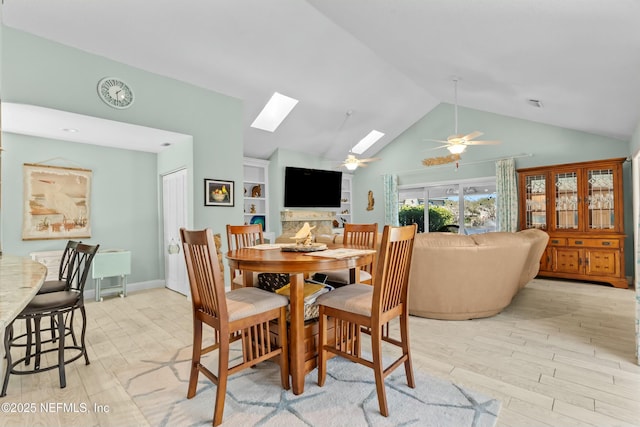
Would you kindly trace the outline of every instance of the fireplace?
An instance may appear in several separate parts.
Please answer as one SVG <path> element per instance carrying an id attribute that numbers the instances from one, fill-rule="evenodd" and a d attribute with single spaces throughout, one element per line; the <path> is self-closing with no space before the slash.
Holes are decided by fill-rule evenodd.
<path id="1" fill-rule="evenodd" d="M 311 227 L 316 227 L 311 233 L 315 235 L 326 234 L 331 235 L 333 232 L 333 222 L 336 218 L 336 213 L 332 211 L 295 210 L 281 211 L 282 237 L 292 236 L 303 226 L 305 222 L 308 222 Z"/>

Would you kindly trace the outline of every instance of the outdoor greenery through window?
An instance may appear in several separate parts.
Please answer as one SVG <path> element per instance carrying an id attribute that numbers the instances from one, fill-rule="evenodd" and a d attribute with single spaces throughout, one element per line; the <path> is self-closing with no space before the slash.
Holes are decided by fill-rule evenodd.
<path id="1" fill-rule="evenodd" d="M 418 232 L 451 231 L 457 229 L 460 234 L 472 234 L 496 231 L 496 197 L 495 178 L 484 179 L 450 184 L 439 184 L 399 189 L 399 225 L 418 224 Z M 425 206 L 428 206 L 428 216 L 424 214 Z M 447 227 L 452 225 L 457 227 Z"/>

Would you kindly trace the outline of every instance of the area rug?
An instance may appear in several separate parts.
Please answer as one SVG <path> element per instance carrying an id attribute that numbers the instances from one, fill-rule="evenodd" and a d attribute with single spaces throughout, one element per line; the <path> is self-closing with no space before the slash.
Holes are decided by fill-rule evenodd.
<path id="1" fill-rule="evenodd" d="M 403 367 L 396 369 L 385 381 L 390 417 L 380 415 L 372 370 L 338 357 L 328 360 L 327 377 L 324 387 L 317 387 L 317 369 L 306 376 L 304 393 L 297 396 L 281 388 L 278 364 L 266 361 L 254 368 L 242 371 L 229 377 L 223 421 L 223 426 L 281 426 L 348 427 L 370 426 L 491 427 L 495 425 L 500 407 L 500 401 L 415 370 L 416 389 L 407 386 Z M 118 374 L 118 379 L 152 426 L 210 426 L 213 418 L 213 405 L 216 387 L 201 373 L 196 397 L 186 400 L 190 359 L 189 347 L 164 358 L 143 361 Z M 203 360 L 215 373 L 215 355 Z"/>

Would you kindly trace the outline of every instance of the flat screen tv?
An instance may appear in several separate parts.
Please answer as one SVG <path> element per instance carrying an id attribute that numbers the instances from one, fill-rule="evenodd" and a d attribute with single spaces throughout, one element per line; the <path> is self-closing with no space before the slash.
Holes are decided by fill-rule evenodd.
<path id="1" fill-rule="evenodd" d="M 284 194 L 284 207 L 327 208 L 340 208 L 341 195 L 342 172 L 338 171 L 323 170 L 292 167 L 285 167 Z"/>

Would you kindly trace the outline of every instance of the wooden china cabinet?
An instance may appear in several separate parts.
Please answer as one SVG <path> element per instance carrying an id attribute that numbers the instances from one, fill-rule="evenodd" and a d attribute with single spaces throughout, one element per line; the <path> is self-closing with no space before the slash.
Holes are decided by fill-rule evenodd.
<path id="1" fill-rule="evenodd" d="M 624 245 L 622 167 L 624 157 L 606 160 L 530 168 L 518 170 L 519 186 L 519 213 L 520 229 L 537 228 L 549 233 L 549 242 L 541 261 L 539 276 L 606 282 L 618 288 L 628 288 L 624 267 Z"/>

